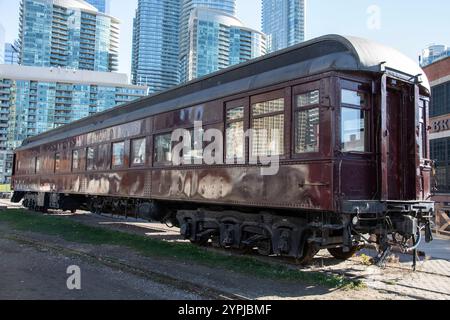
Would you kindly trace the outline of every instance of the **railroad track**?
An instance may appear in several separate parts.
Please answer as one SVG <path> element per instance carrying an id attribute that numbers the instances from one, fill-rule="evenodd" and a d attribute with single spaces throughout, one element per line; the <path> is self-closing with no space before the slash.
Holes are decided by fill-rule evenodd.
<path id="1" fill-rule="evenodd" d="M 71 253 L 77 256 L 80 256 L 95 260 L 110 267 L 123 270 L 141 276 L 147 277 L 150 279 L 170 284 L 175 283 L 177 288 L 183 288 L 188 287 L 190 291 L 215 299 L 249 300 L 247 298 L 239 295 L 231 294 L 212 288 L 206 288 L 181 279 L 171 278 L 164 274 L 156 274 L 147 270 L 107 257 L 98 257 L 74 250 L 70 250 L 60 247 L 48 244 L 43 246 L 54 248 L 56 251 L 60 250 Z M 284 265 L 296 270 L 300 270 L 306 272 L 320 272 L 326 274 L 343 276 L 349 280 L 358 281 L 368 280 L 366 275 L 352 271 L 350 267 L 349 270 L 341 269 L 337 270 L 318 268 L 313 269 L 299 265 L 291 258 L 270 257 L 262 256 L 253 252 L 242 254 L 244 253 L 234 250 L 224 250 L 208 246 L 203 248 L 211 252 L 235 256 L 249 256 L 263 262 L 275 265 Z M 416 274 L 425 274 L 444 278 L 447 282 L 450 276 L 448 275 L 422 270 L 417 270 Z M 384 269 L 388 271 L 412 271 L 409 267 L 386 265 Z M 357 259 L 353 258 L 349 261 L 360 267 L 366 265 Z M 317 258 L 330 259 L 328 256 L 319 254 Z M 386 284 L 393 284 L 389 281 L 378 280 Z M 420 297 L 414 296 L 409 297 L 420 300 Z M 164 228 L 160 231 L 166 231 Z M 148 236 L 151 237 L 150 233 Z"/>
<path id="2" fill-rule="evenodd" d="M 187 291 L 198 295 L 207 299 L 218 300 L 251 300 L 250 298 L 237 294 L 231 293 L 208 286 L 198 284 L 187 280 L 174 277 L 161 272 L 153 271 L 129 264 L 112 257 L 102 256 L 98 256 L 70 248 L 63 247 L 55 244 L 28 238 L 15 234 L 2 234 L 0 238 L 7 240 L 14 241 L 21 244 L 40 249 L 45 249 L 57 253 L 104 265 L 113 269 L 128 273 L 153 281 L 181 290 Z"/>

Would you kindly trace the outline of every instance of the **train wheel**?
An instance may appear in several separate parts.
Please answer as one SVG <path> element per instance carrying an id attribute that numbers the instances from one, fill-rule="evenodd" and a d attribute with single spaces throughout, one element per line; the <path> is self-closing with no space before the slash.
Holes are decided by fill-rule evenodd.
<path id="1" fill-rule="evenodd" d="M 312 260 L 313 262 L 314 257 L 319 251 L 319 249 L 313 244 L 306 242 L 305 242 L 302 256 L 296 259 L 296 263 L 300 264 L 301 265 L 306 265 L 311 264 Z"/>
<path id="2" fill-rule="evenodd" d="M 353 257 L 360 249 L 360 247 L 356 246 L 354 247 L 352 247 L 349 252 L 344 252 L 342 247 L 336 248 L 331 248 L 327 249 L 330 254 L 335 258 L 339 260 L 347 260 Z"/>
<path id="3" fill-rule="evenodd" d="M 269 256 L 274 253 L 273 252 L 272 244 L 271 240 L 268 239 L 268 240 L 259 241 L 257 244 L 258 253 L 261 255 L 265 256 Z"/>

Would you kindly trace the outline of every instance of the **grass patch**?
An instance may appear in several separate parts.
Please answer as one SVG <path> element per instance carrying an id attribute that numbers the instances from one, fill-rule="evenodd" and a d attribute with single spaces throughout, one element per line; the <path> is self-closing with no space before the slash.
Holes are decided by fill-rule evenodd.
<path id="1" fill-rule="evenodd" d="M 208 251 L 192 245 L 183 243 L 170 243 L 142 236 L 90 226 L 61 217 L 53 216 L 44 216 L 40 214 L 35 214 L 22 210 L 7 210 L 0 213 L 0 221 L 6 222 L 16 230 L 33 232 L 61 237 L 66 241 L 96 245 L 111 245 L 128 247 L 144 255 L 171 258 L 186 262 L 193 262 L 212 267 L 218 267 L 237 272 L 264 278 L 283 280 L 297 281 L 334 288 L 342 288 L 359 289 L 365 287 L 362 282 L 349 280 L 344 277 L 325 274 L 318 272 L 306 272 L 298 270 L 293 270 L 285 266 L 263 262 L 251 257 L 228 256 Z"/>

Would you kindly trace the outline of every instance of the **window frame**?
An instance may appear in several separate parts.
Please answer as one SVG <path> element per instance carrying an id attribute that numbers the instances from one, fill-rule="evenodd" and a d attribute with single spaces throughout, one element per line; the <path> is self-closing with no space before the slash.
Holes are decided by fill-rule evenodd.
<path id="1" fill-rule="evenodd" d="M 78 172 L 82 171 L 81 161 L 80 154 L 82 150 L 83 149 L 73 149 L 71 153 L 71 172 Z M 78 168 L 75 169 L 74 166 L 74 153 L 77 152 L 78 156 L 78 160 L 77 158 L 78 164 Z"/>
<path id="2" fill-rule="evenodd" d="M 289 142 L 289 125 L 288 125 L 291 121 L 292 97 L 292 89 L 290 86 L 288 87 L 257 95 L 251 96 L 249 105 L 248 110 L 248 115 L 249 121 L 248 126 L 244 130 L 253 129 L 253 124 L 255 119 L 259 119 L 277 116 L 282 115 L 284 116 L 283 131 L 283 140 L 282 153 L 278 155 L 280 160 L 285 160 L 289 156 L 287 145 Z M 284 99 L 284 110 L 282 111 L 273 112 L 257 116 L 253 116 L 253 105 L 260 103 L 267 102 L 279 99 Z M 250 146 L 248 146 L 248 158 L 253 156 L 252 150 L 250 150 Z"/>
<path id="3" fill-rule="evenodd" d="M 96 162 L 96 158 L 98 150 L 98 147 L 96 146 L 89 146 L 91 147 L 86 147 L 85 151 L 86 155 L 86 161 L 85 168 L 87 172 L 94 171 L 98 170 L 97 169 Z M 91 169 L 89 166 L 89 149 L 92 149 L 93 151 L 93 160 L 92 158 L 93 165 Z"/>
<path id="4" fill-rule="evenodd" d="M 40 170 L 42 165 L 41 162 L 41 160 L 39 156 L 35 156 L 34 159 L 34 174 L 38 175 L 41 170 Z"/>
<path id="5" fill-rule="evenodd" d="M 144 136 L 140 137 L 132 138 L 130 141 L 130 167 L 143 167 L 147 165 L 148 158 L 147 156 L 148 140 L 146 136 Z M 143 163 L 135 164 L 134 161 L 134 144 L 132 143 L 139 140 L 143 140 L 144 142 L 144 159 Z"/>
<path id="6" fill-rule="evenodd" d="M 111 143 L 111 154 L 110 161 L 111 167 L 112 169 L 119 168 L 123 168 L 125 167 L 126 155 L 126 144 L 125 140 L 120 140 L 122 141 L 116 141 Z M 115 164 L 114 161 L 114 146 L 121 144 L 123 145 L 123 153 L 122 157 L 121 164 Z M 95 159 L 95 154 L 94 157 Z"/>
<path id="7" fill-rule="evenodd" d="M 322 136 L 323 131 L 322 128 L 323 117 L 322 112 L 323 108 L 321 102 L 322 97 L 323 93 L 320 87 L 320 82 L 309 83 L 303 84 L 293 88 L 292 101 L 292 109 L 291 146 L 292 158 L 302 158 L 315 157 L 322 152 L 323 141 Z M 319 112 L 319 136 L 318 147 L 317 151 L 310 152 L 296 153 L 296 127 L 297 126 L 296 119 L 297 112 L 306 111 L 312 110 L 317 108 Z M 297 97 L 303 94 L 306 94 L 315 91 L 319 91 L 319 99 L 318 103 L 305 106 L 297 106 Z"/>
<path id="8" fill-rule="evenodd" d="M 55 152 L 54 157 L 54 173 L 58 173 L 61 172 L 61 157 L 62 153 L 60 152 Z M 57 168 L 57 164 L 59 161 L 59 168 Z"/>
<path id="9" fill-rule="evenodd" d="M 249 115 L 250 111 L 249 97 L 240 99 L 229 101 L 225 103 L 224 114 L 224 122 L 223 151 L 224 163 L 227 164 L 227 160 L 231 162 L 231 158 L 228 158 L 227 141 L 227 131 L 228 125 L 243 122 L 244 139 L 243 144 L 244 142 L 243 158 L 239 159 L 234 157 L 233 161 L 248 163 L 249 149 L 249 145 L 248 140 L 245 136 L 245 133 L 248 129 L 250 125 Z M 239 107 L 243 107 L 244 111 L 243 118 L 241 119 L 228 120 L 227 117 L 228 112 Z"/>
<path id="10" fill-rule="evenodd" d="M 167 135 L 171 136 L 173 134 L 170 132 L 161 132 L 157 134 L 154 134 L 153 137 L 153 155 L 152 160 L 154 168 L 155 167 L 164 167 L 173 166 L 173 162 L 171 161 L 158 161 L 157 157 L 158 155 L 156 148 L 157 148 L 157 144 L 156 141 L 158 137 Z M 171 153 L 173 148 L 173 144 L 171 141 L 170 145 L 171 151 Z"/>
<path id="11" fill-rule="evenodd" d="M 372 155 L 374 152 L 374 144 L 372 140 L 372 114 L 373 110 L 372 105 L 372 96 L 369 84 L 358 80 L 353 80 L 341 79 L 338 94 L 339 112 L 337 112 L 336 125 L 337 130 L 336 134 L 338 150 L 343 154 L 352 155 Z M 349 109 L 364 111 L 365 117 L 364 140 L 366 151 L 344 151 L 342 147 L 342 112 L 344 108 Z M 344 103 L 342 94 L 344 90 L 365 94 L 367 100 L 365 106 L 359 105 L 359 106 L 352 104 Z"/>

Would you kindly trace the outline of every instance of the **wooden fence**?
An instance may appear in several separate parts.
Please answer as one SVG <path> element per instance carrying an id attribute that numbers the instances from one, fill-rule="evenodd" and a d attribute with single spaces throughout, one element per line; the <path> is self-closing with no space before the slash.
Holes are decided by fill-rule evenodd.
<path id="1" fill-rule="evenodd" d="M 445 235 L 446 236 L 450 236 L 450 207 L 445 207 L 440 210 L 436 210 L 436 227 L 435 229 L 437 234 Z"/>

